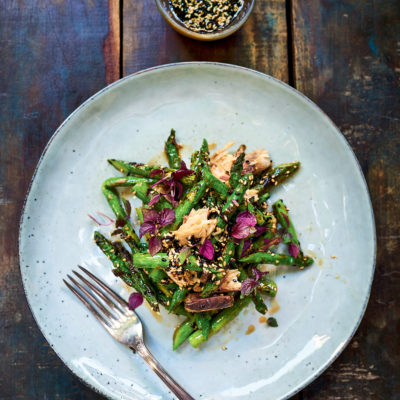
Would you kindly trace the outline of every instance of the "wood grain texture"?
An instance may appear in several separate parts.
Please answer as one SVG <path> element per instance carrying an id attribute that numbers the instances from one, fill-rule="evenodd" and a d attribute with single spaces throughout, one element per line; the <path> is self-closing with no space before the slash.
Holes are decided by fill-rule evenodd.
<path id="1" fill-rule="evenodd" d="M 398 268 L 400 249 L 400 86 L 400 2 L 396 0 L 383 1 L 357 0 L 334 1 L 326 0 L 293 0 L 292 18 L 294 51 L 294 68 L 295 86 L 318 104 L 338 125 L 351 145 L 360 163 L 367 180 L 375 212 L 378 246 L 376 270 L 370 301 L 364 318 L 352 342 L 334 364 L 318 379 L 302 392 L 303 399 L 400 399 L 400 310 L 398 305 L 400 298 L 400 273 Z"/>
<path id="2" fill-rule="evenodd" d="M 97 1 L 26 0 L 12 1 L 0 1 L 0 231 L 0 347 L 2 355 L 0 363 L 0 396 L 1 400 L 30 399 L 96 399 L 100 397 L 82 384 L 69 372 L 44 339 L 37 326 L 28 307 L 20 278 L 17 250 L 19 218 L 24 199 L 34 168 L 47 141 L 59 124 L 78 106 L 91 95 L 119 76 L 119 49 L 113 50 L 116 34 L 109 31 L 116 26 L 108 22 L 116 18 L 110 15 L 107 0 Z"/>
<path id="3" fill-rule="evenodd" d="M 207 43 L 196 41 L 182 36 L 174 31 L 164 20 L 153 1 L 141 0 L 123 0 L 123 76 L 155 65 L 187 61 L 215 61 L 236 64 L 264 72 L 284 81 L 288 82 L 287 39 L 286 11 L 285 0 L 257 0 L 252 14 L 241 30 L 229 37 L 219 41 Z"/>

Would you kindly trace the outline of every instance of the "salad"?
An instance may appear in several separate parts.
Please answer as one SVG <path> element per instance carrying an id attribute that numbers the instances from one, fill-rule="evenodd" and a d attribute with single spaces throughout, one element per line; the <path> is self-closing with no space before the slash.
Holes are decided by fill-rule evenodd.
<path id="1" fill-rule="evenodd" d="M 263 296 L 275 297 L 278 287 L 260 267 L 264 264 L 290 265 L 301 270 L 313 263 L 313 259 L 304 255 L 288 209 L 281 199 L 270 205 L 269 198 L 274 188 L 294 175 L 301 165 L 298 161 L 273 166 L 266 150 L 256 150 L 246 153 L 246 146 L 242 143 L 235 152 L 227 152 L 235 143 L 230 143 L 210 156 L 208 142 L 204 139 L 201 148 L 192 154 L 189 169 L 180 156 L 180 145 L 176 142 L 175 131 L 173 129 L 164 145 L 169 167 L 143 164 L 112 159 L 107 161 L 124 176 L 108 178 L 102 185 L 102 190 L 116 219 L 100 214 L 114 228 L 108 238 L 98 230 L 94 234 L 95 243 L 113 264 L 113 273 L 137 291 L 128 298 L 131 310 L 141 305 L 144 298 L 156 313 L 162 305 L 168 312 L 187 317 L 175 330 L 173 336 L 174 351 L 187 340 L 194 347 L 198 347 L 236 317 L 251 301 L 262 315 L 268 311 Z M 139 226 L 134 226 L 131 205 L 122 190 L 141 200 L 143 204 L 135 210 Z M 105 224 L 90 216 L 99 225 Z"/>

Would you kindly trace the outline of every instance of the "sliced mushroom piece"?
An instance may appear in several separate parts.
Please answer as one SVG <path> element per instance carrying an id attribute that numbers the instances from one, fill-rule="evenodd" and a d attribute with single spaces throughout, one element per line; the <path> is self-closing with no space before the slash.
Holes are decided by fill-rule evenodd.
<path id="1" fill-rule="evenodd" d="M 233 296 L 225 295 L 212 296 L 207 298 L 203 298 L 199 295 L 195 294 L 191 294 L 185 298 L 184 304 L 186 311 L 193 312 L 202 312 L 227 308 L 233 306 L 234 300 Z"/>

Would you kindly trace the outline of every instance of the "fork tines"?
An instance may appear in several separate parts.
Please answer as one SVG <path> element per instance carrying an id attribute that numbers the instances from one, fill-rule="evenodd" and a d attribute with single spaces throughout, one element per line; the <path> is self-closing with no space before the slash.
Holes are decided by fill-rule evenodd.
<path id="1" fill-rule="evenodd" d="M 81 266 L 77 266 L 88 276 L 85 277 L 75 270 L 72 271 L 81 282 L 78 282 L 74 277 L 67 275 L 70 280 L 70 283 L 64 279 L 63 280 L 66 285 L 82 302 L 103 325 L 107 330 L 112 329 L 116 323 L 129 314 L 131 314 L 127 302 L 111 289 L 103 282 L 85 268 Z"/>

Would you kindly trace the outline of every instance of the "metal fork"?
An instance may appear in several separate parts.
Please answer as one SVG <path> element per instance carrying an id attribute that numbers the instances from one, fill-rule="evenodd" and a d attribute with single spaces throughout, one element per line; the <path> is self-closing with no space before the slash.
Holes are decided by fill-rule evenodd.
<path id="1" fill-rule="evenodd" d="M 126 301 L 93 274 L 83 267 L 78 266 L 92 281 L 92 282 L 75 270 L 71 271 L 80 279 L 83 284 L 79 282 L 71 276 L 67 275 L 71 282 L 62 279 L 67 286 L 82 302 L 107 331 L 119 342 L 128 347 L 143 358 L 159 377 L 178 398 L 184 400 L 194 400 L 167 372 L 159 363 L 148 350 L 143 341 L 143 328 L 142 323 L 136 313 L 130 310 Z"/>

